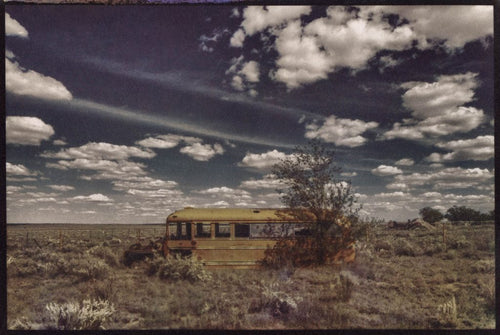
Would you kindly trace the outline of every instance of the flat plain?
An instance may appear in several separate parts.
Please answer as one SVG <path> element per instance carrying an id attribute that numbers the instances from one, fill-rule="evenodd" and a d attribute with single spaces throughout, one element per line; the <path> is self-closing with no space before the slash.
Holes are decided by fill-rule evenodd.
<path id="1" fill-rule="evenodd" d="M 357 257 L 355 263 L 338 267 L 326 266 L 301 268 L 236 270 L 226 269 L 208 269 L 195 260 L 159 257 L 125 266 L 122 262 L 122 254 L 131 244 L 140 242 L 144 245 L 164 235 L 165 225 L 7 225 L 7 323 L 9 329 L 352 329 L 491 329 L 495 327 L 495 224 L 446 224 L 444 234 L 440 223 L 432 229 L 393 229 L 382 223 L 370 225 L 366 235 L 357 242 Z"/>

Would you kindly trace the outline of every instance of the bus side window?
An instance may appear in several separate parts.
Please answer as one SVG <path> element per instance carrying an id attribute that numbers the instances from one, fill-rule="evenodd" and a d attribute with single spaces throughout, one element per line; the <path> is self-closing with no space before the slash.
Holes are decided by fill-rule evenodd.
<path id="1" fill-rule="evenodd" d="M 313 234 L 307 225 L 301 225 L 297 224 L 294 230 L 294 235 L 297 236 L 310 236 Z"/>
<path id="2" fill-rule="evenodd" d="M 211 227 L 210 223 L 196 223 L 196 232 L 195 237 L 208 238 L 206 237 L 210 238 L 211 236 Z"/>
<path id="3" fill-rule="evenodd" d="M 246 238 L 250 237 L 250 225 L 248 224 L 242 224 L 236 223 L 235 226 L 235 237 L 244 238 Z"/>
<path id="4" fill-rule="evenodd" d="M 230 237 L 230 224 L 226 223 L 216 223 L 215 226 L 215 237 Z"/>
<path id="5" fill-rule="evenodd" d="M 169 223 L 168 230 L 169 239 L 172 240 L 176 240 L 177 238 L 177 223 L 173 222 L 175 223 Z"/>
<path id="6" fill-rule="evenodd" d="M 191 223 L 181 222 L 183 223 L 178 223 L 177 230 L 177 239 L 182 240 L 190 240 L 191 238 Z"/>

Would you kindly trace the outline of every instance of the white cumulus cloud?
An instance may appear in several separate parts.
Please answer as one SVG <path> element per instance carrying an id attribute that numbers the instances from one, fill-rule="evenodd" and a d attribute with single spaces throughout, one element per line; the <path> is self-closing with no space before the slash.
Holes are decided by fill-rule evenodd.
<path id="1" fill-rule="evenodd" d="M 459 167 L 451 167 L 428 173 L 414 173 L 407 175 L 399 175 L 395 176 L 395 183 L 401 183 L 413 187 L 431 185 L 435 189 L 444 189 L 481 187 L 488 183 L 490 183 L 494 176 L 492 172 L 487 169 L 471 168 L 466 169 Z"/>
<path id="2" fill-rule="evenodd" d="M 47 186 L 54 190 L 63 192 L 70 191 L 75 189 L 75 187 L 67 185 L 49 185 Z"/>
<path id="3" fill-rule="evenodd" d="M 395 162 L 396 165 L 405 166 L 411 166 L 415 163 L 413 159 L 409 158 L 404 158 Z"/>
<path id="4" fill-rule="evenodd" d="M 453 52 L 467 43 L 493 34 L 493 6 L 364 6 L 352 7 L 334 6 L 328 7 L 324 16 L 308 22 L 303 18 L 311 12 L 311 7 L 302 6 L 270 6 L 266 7 L 250 6 L 243 11 L 243 21 L 231 38 L 230 45 L 234 47 L 243 47 L 247 36 L 261 33 L 261 40 L 268 44 L 263 50 L 273 50 L 279 53 L 273 68 L 270 73 L 271 78 L 286 85 L 289 90 L 326 78 L 340 68 L 348 68 L 354 73 L 369 66 L 369 61 L 377 57 L 380 51 L 402 51 L 416 47 L 422 50 L 442 45 L 446 51 Z M 385 54 L 372 64 L 380 66 L 380 71 L 398 65 L 402 62 L 389 54 Z"/>
<path id="5" fill-rule="evenodd" d="M 293 155 L 288 155 L 275 149 L 261 154 L 247 153 L 246 155 L 238 165 L 244 167 L 249 167 L 261 169 L 266 169 L 270 168 L 274 165 L 287 158 L 291 158 Z"/>
<path id="6" fill-rule="evenodd" d="M 267 174 L 269 175 L 265 175 L 262 179 L 253 179 L 247 180 L 242 182 L 240 186 L 243 188 L 256 190 L 254 189 L 277 189 L 281 187 L 283 187 L 283 182 L 277 179 L 275 175 L 271 174 Z"/>
<path id="7" fill-rule="evenodd" d="M 404 106 L 412 111 L 412 119 L 406 119 L 402 122 L 396 122 L 391 130 L 387 131 L 382 138 L 386 139 L 403 138 L 411 140 L 423 139 L 428 136 L 434 137 L 443 136 L 458 132 L 467 132 L 479 126 L 484 120 L 484 111 L 473 107 L 464 107 L 463 104 L 473 101 L 474 97 L 474 89 L 478 87 L 477 73 L 468 72 L 463 74 L 438 76 L 436 82 L 411 82 L 403 83 L 400 87 L 407 90 L 402 97 Z"/>
<path id="8" fill-rule="evenodd" d="M 40 119 L 36 117 L 12 116 L 6 116 L 6 142 L 14 144 L 25 145 L 39 146 L 41 142 L 50 138 L 55 132 L 52 126 L 44 122 Z"/>
<path id="9" fill-rule="evenodd" d="M 380 176 L 388 176 L 400 174 L 404 173 L 402 171 L 402 170 L 396 167 L 383 165 L 378 166 L 378 167 L 371 170 L 372 174 Z"/>
<path id="10" fill-rule="evenodd" d="M 493 34 L 493 6 L 467 6 L 446 6 L 397 6 L 377 7 L 388 13 L 395 13 L 409 20 L 412 28 L 419 37 L 419 47 L 424 48 L 431 47 L 433 43 L 444 41 L 444 45 L 450 49 L 462 48 L 466 43 Z"/>
<path id="11" fill-rule="evenodd" d="M 21 164 L 12 164 L 8 162 L 6 162 L 6 174 L 9 176 L 34 176 L 38 174 L 35 172 L 30 171 L 28 168 Z"/>
<path id="12" fill-rule="evenodd" d="M 18 21 L 14 19 L 7 13 L 5 13 L 5 32 L 6 36 L 14 36 L 24 38 L 28 38 L 28 32 Z"/>
<path id="13" fill-rule="evenodd" d="M 107 196 L 100 193 L 96 193 L 98 194 L 93 194 L 86 196 L 76 196 L 70 199 L 77 201 L 88 202 L 112 202 L 114 201 Z"/>
<path id="14" fill-rule="evenodd" d="M 436 146 L 443 149 L 453 151 L 447 154 L 433 153 L 425 159 L 436 163 L 450 161 L 480 160 L 487 160 L 494 157 L 494 136 L 490 135 L 485 136 L 479 136 L 474 139 L 459 140 L 437 143 Z"/>
<path id="15" fill-rule="evenodd" d="M 249 6 L 243 10 L 243 16 L 244 20 L 241 24 L 241 28 L 234 33 L 239 35 L 244 34 L 243 37 L 238 37 L 237 40 L 243 42 L 246 35 L 250 36 L 267 28 L 280 25 L 287 21 L 296 19 L 304 15 L 308 15 L 311 11 L 311 6 L 305 6 Z M 231 45 L 236 47 L 242 45 Z"/>
<path id="16" fill-rule="evenodd" d="M 79 147 L 65 148 L 56 153 L 50 152 L 45 152 L 40 156 L 47 158 L 65 159 L 69 160 L 74 159 L 101 160 L 125 160 L 131 157 L 146 158 L 152 158 L 156 156 L 156 154 L 149 150 L 145 150 L 135 147 L 123 145 L 119 145 L 103 142 L 90 142 Z"/>
<path id="17" fill-rule="evenodd" d="M 59 81 L 51 77 L 44 75 L 32 70 L 27 70 L 19 66 L 18 62 L 13 62 L 7 58 L 5 58 L 5 86 L 7 91 L 18 95 L 33 96 L 39 98 L 53 100 L 72 100 L 72 95 L 64 85 Z"/>
<path id="18" fill-rule="evenodd" d="M 305 137 L 311 139 L 318 138 L 329 143 L 333 143 L 338 146 L 357 147 L 362 145 L 368 140 L 360 135 L 369 129 L 379 126 L 377 122 L 365 122 L 361 120 L 356 120 L 336 118 L 333 114 L 332 116 L 328 117 L 321 126 L 314 123 L 306 125 L 306 130 Z"/>
<path id="19" fill-rule="evenodd" d="M 243 56 L 231 59 L 231 67 L 226 71 L 226 75 L 232 75 L 231 85 L 235 90 L 240 91 L 248 91 L 247 93 L 252 96 L 256 94 L 249 93 L 252 91 L 257 92 L 254 88 L 256 83 L 260 82 L 260 65 L 255 61 L 251 61 L 245 62 Z"/>
<path id="20" fill-rule="evenodd" d="M 221 144 L 216 143 L 214 145 L 198 143 L 195 143 L 184 147 L 180 149 L 180 152 L 189 156 L 195 160 L 200 161 L 208 161 L 216 155 L 222 155 L 225 151 Z"/>

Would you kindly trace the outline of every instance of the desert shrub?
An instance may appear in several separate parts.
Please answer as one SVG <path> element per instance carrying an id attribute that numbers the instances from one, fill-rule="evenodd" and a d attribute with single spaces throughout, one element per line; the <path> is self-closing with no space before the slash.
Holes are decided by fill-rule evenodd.
<path id="1" fill-rule="evenodd" d="M 297 310 L 298 303 L 303 299 L 300 297 L 295 297 L 288 293 L 279 286 L 281 286 L 280 282 L 273 282 L 268 285 L 264 285 L 262 288 L 262 300 L 261 304 L 265 307 L 270 309 L 270 312 L 273 316 L 277 317 Z"/>
<path id="2" fill-rule="evenodd" d="M 491 260 L 480 260 L 476 262 L 474 262 L 471 266 L 471 272 L 474 273 L 494 273 L 495 271 L 495 263 L 494 259 L 489 259 Z"/>
<path id="3" fill-rule="evenodd" d="M 105 262 L 100 259 L 96 259 L 86 258 L 87 259 L 82 259 L 75 262 L 74 261 L 69 264 L 75 266 L 71 272 L 75 275 L 81 280 L 102 279 L 106 278 L 110 272 L 110 268 Z"/>
<path id="4" fill-rule="evenodd" d="M 496 284 L 494 275 L 489 275 L 491 276 L 488 276 L 484 279 L 479 281 L 480 289 L 480 296 L 484 299 L 485 303 L 485 306 L 487 310 L 494 313 L 497 310 L 495 309 L 496 303 L 495 286 Z"/>
<path id="5" fill-rule="evenodd" d="M 445 249 L 442 243 L 440 242 L 436 242 L 434 243 L 425 245 L 423 249 L 424 255 L 429 256 L 431 256 L 442 253 Z"/>
<path id="6" fill-rule="evenodd" d="M 109 242 L 110 245 L 113 246 L 117 246 L 122 244 L 122 242 L 119 238 L 113 237 Z"/>
<path id="7" fill-rule="evenodd" d="M 110 301 L 113 301 L 117 293 L 117 289 L 115 285 L 115 277 L 111 277 L 103 281 L 98 281 L 91 284 L 87 291 L 92 292 L 93 296 L 98 299 Z"/>
<path id="8" fill-rule="evenodd" d="M 454 272 L 451 272 L 446 274 L 444 279 L 446 283 L 454 283 L 458 281 L 458 274 Z"/>
<path id="9" fill-rule="evenodd" d="M 17 258 L 13 260 L 12 259 L 10 264 L 8 264 L 7 269 L 7 275 L 15 277 L 29 277 L 35 275 L 43 275 L 45 272 L 45 267 L 37 262 L 30 258 L 25 259 L 21 258 Z"/>
<path id="10" fill-rule="evenodd" d="M 336 278 L 338 278 L 336 285 L 336 289 L 338 293 L 339 300 L 346 302 L 351 298 L 354 287 L 358 282 L 357 277 L 352 273 L 348 271 L 341 271 L 340 275 Z"/>
<path id="11" fill-rule="evenodd" d="M 447 238 L 446 243 L 447 247 L 451 249 L 461 249 L 459 250 L 469 249 L 473 247 L 473 246 L 472 242 L 467 239 L 464 235 L 452 235 Z"/>
<path id="12" fill-rule="evenodd" d="M 379 251 L 384 250 L 391 251 L 393 250 L 393 246 L 389 240 L 385 239 L 383 240 L 376 240 L 373 245 L 374 250 L 378 252 Z"/>
<path id="13" fill-rule="evenodd" d="M 44 274 L 51 278 L 67 276 L 75 276 L 80 280 L 103 279 L 109 274 L 110 270 L 109 266 L 102 260 L 89 255 L 83 258 L 68 258 L 68 257 L 58 253 L 54 253 L 44 257 L 45 262 L 37 264 L 44 270 Z"/>
<path id="14" fill-rule="evenodd" d="M 458 255 L 457 251 L 452 249 L 448 249 L 444 254 L 443 252 L 442 259 L 447 260 L 452 260 L 456 259 Z"/>
<path id="15" fill-rule="evenodd" d="M 376 276 L 373 268 L 371 264 L 368 264 L 364 262 L 359 262 L 349 267 L 349 270 L 353 273 L 357 275 L 358 277 L 367 279 L 368 280 L 376 280 Z"/>
<path id="16" fill-rule="evenodd" d="M 35 321 L 24 318 L 17 319 L 11 324 L 9 328 L 19 330 L 23 329 L 28 330 L 40 330 L 44 329 L 55 330 L 100 330 L 105 329 L 104 325 L 115 312 L 114 306 L 106 300 L 96 299 L 98 300 L 87 299 L 80 302 L 70 302 L 61 304 L 55 303 L 50 303 L 45 306 L 45 313 L 40 320 Z"/>
<path id="17" fill-rule="evenodd" d="M 160 269 L 160 268 L 165 261 L 166 260 L 162 257 L 156 257 L 152 258 L 148 258 L 145 260 L 146 266 L 146 272 L 145 270 L 146 275 L 151 276 L 156 275 Z"/>
<path id="18" fill-rule="evenodd" d="M 408 240 L 404 239 L 397 239 L 393 244 L 394 250 L 394 254 L 397 256 L 416 256 L 421 253 L 421 252 L 420 248 L 411 244 Z"/>
<path id="19" fill-rule="evenodd" d="M 50 303 L 45 307 L 49 313 L 48 321 L 50 322 L 48 328 L 51 328 L 65 330 L 70 330 L 74 329 L 78 330 L 85 329 L 104 329 L 103 324 L 114 312 L 114 306 L 107 301 L 103 300 L 85 300 L 80 303 L 70 303 L 62 304 Z"/>
<path id="20" fill-rule="evenodd" d="M 118 266 L 119 264 L 119 259 L 117 255 L 111 248 L 104 246 L 96 246 L 86 251 L 89 254 L 95 256 L 102 259 L 109 265 L 113 267 Z"/>
<path id="21" fill-rule="evenodd" d="M 48 313 L 46 321 L 46 328 L 50 329 L 67 330 L 79 330 L 86 329 L 93 330 L 104 329 L 103 325 L 111 316 L 115 311 L 114 306 L 107 301 L 98 299 L 94 300 L 90 299 L 86 299 L 79 303 L 77 302 L 71 302 L 63 304 L 50 303 L 45 306 Z"/>
<path id="22" fill-rule="evenodd" d="M 485 235 L 480 235 L 475 237 L 473 241 L 474 245 L 477 250 L 483 251 L 494 252 L 495 250 L 495 241 L 493 237 L 489 234 L 483 234 Z"/>
<path id="23" fill-rule="evenodd" d="M 454 295 L 450 300 L 436 306 L 436 315 L 429 319 L 429 323 L 432 328 L 453 328 L 457 327 L 458 323 L 457 316 L 457 301 Z"/>
<path id="24" fill-rule="evenodd" d="M 168 280 L 187 280 L 192 282 L 199 281 L 205 282 L 212 279 L 211 273 L 206 270 L 201 262 L 192 257 L 183 257 L 179 255 L 170 256 L 163 260 L 158 270 L 158 274 L 161 279 Z"/>

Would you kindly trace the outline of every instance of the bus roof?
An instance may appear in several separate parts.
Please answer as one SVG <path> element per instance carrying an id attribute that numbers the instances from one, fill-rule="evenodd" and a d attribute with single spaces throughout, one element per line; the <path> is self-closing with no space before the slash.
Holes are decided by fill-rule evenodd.
<path id="1" fill-rule="evenodd" d="M 259 208 L 186 208 L 174 212 L 167 217 L 167 222 L 193 222 L 197 221 L 230 222 L 242 221 L 247 222 L 297 221 L 297 218 L 293 216 L 285 209 Z"/>

